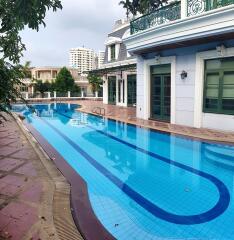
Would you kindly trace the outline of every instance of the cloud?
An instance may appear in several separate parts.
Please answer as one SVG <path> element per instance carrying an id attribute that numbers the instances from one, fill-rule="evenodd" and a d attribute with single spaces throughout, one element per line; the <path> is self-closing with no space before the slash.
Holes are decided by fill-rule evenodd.
<path id="1" fill-rule="evenodd" d="M 119 4 L 119 0 L 62 0 L 63 10 L 55 12 L 49 11 L 46 17 L 46 28 L 41 27 L 39 33 L 26 28 L 21 34 L 24 43 L 26 44 L 27 50 L 24 54 L 22 61 L 31 60 L 34 66 L 53 66 L 68 65 L 68 52 L 70 48 L 81 46 L 89 47 L 97 51 L 100 50 L 104 50 L 104 42 L 107 35 L 111 30 L 116 20 L 125 17 L 125 12 Z"/>

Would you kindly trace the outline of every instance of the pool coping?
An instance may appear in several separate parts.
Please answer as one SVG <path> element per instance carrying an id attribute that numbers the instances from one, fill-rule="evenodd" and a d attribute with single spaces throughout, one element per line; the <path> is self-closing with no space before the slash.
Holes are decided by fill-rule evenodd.
<path id="1" fill-rule="evenodd" d="M 52 194 L 51 205 L 53 217 L 54 226 L 56 233 L 57 238 L 62 240 L 70 236 L 73 239 L 84 240 L 81 234 L 78 230 L 76 225 L 74 224 L 74 220 L 72 214 L 70 210 L 70 186 L 69 184 L 53 162 L 44 150 L 39 143 L 34 137 L 30 131 L 25 125 L 23 121 L 18 114 L 12 112 L 12 116 L 21 131 L 29 142 L 44 167 L 52 181 L 54 185 L 53 193 Z M 63 209 L 63 211 L 60 210 Z"/>
<path id="2" fill-rule="evenodd" d="M 37 143 L 41 147 L 33 146 L 34 149 L 37 148 L 36 152 L 41 151 L 42 154 L 46 155 L 51 164 L 52 163 L 59 173 L 59 174 L 63 176 L 63 181 L 58 181 L 57 176 L 53 179 L 58 186 L 63 186 L 65 183 L 65 191 L 69 186 L 69 198 L 71 210 L 70 212 L 73 218 L 75 227 L 76 227 L 81 236 L 80 236 L 74 233 L 74 237 L 77 235 L 77 239 L 82 239 L 81 235 L 85 240 L 97 240 L 97 236 L 104 240 L 116 240 L 104 227 L 99 220 L 95 214 L 90 203 L 87 185 L 86 183 L 78 173 L 73 170 L 63 157 L 59 154 L 53 146 L 49 144 L 47 140 L 32 126 L 25 120 L 21 121 L 16 113 L 15 115 L 15 119 L 18 124 L 26 136 L 26 137 L 30 137 L 30 140 Z M 64 191 L 60 187 L 59 191 Z M 63 211 L 62 215 L 65 213 Z"/>
<path id="3" fill-rule="evenodd" d="M 167 130 L 161 127 L 154 127 L 149 125 L 143 124 L 129 120 L 130 119 L 124 119 L 113 116 L 108 116 L 106 115 L 102 116 L 95 113 L 91 112 L 87 110 L 81 105 L 81 108 L 78 108 L 74 110 L 77 111 L 84 113 L 93 115 L 97 117 L 104 118 L 108 120 L 116 121 L 120 122 L 137 127 L 143 128 L 149 130 L 157 132 L 159 132 L 173 136 L 177 136 L 186 139 L 191 140 L 195 140 L 203 142 L 205 142 L 213 144 L 222 144 L 228 146 L 234 146 L 234 142 L 232 141 L 225 141 L 224 139 L 220 140 L 216 139 L 212 139 L 212 137 L 198 136 L 193 136 L 191 132 L 191 134 L 186 133 L 182 133 L 178 131 L 172 130 Z"/>

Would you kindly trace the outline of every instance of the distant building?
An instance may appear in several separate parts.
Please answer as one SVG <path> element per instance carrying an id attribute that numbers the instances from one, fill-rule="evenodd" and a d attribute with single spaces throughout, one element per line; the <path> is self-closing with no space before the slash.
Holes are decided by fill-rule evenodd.
<path id="1" fill-rule="evenodd" d="M 99 51 L 97 56 L 98 60 L 97 68 L 98 67 L 99 68 L 104 64 L 105 52 L 106 51 Z"/>
<path id="2" fill-rule="evenodd" d="M 77 69 L 79 74 L 83 74 L 85 72 L 92 70 L 94 67 L 95 55 L 93 50 L 91 49 L 80 47 L 78 48 L 74 48 L 70 49 L 69 54 L 69 65 L 72 69 L 73 68 Z"/>
<path id="3" fill-rule="evenodd" d="M 31 78 L 23 79 L 21 83 L 25 84 L 20 87 L 21 92 L 23 92 L 34 93 L 33 82 L 35 80 L 41 80 L 44 82 L 48 81 L 49 82 L 55 81 L 56 78 L 59 72 L 62 68 L 63 67 L 32 67 L 31 70 Z M 80 75 L 78 69 L 72 68 L 68 68 L 75 81 L 75 82 L 81 89 L 85 94 L 86 95 L 90 95 L 91 93 L 91 89 L 89 85 L 87 77 L 83 76 Z"/>

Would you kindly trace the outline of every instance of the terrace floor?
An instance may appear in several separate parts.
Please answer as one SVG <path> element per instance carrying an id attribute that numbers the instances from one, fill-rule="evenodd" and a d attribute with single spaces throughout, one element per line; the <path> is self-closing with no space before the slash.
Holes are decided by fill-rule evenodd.
<path id="1" fill-rule="evenodd" d="M 105 108 L 106 113 L 105 117 L 128 123 L 137 125 L 143 127 L 154 129 L 161 131 L 168 132 L 173 134 L 177 134 L 211 141 L 225 142 L 234 144 L 234 132 L 225 132 L 213 130 L 209 129 L 201 128 L 200 129 L 191 127 L 183 126 L 162 122 L 150 120 L 144 120 L 136 118 L 136 109 L 132 107 L 121 107 L 114 105 L 110 105 L 104 104 L 100 101 L 92 101 L 84 100 L 82 101 L 76 101 L 76 103 L 81 105 L 80 111 L 88 113 L 92 113 L 92 110 L 96 107 L 100 107 Z"/>
<path id="2" fill-rule="evenodd" d="M 13 240 L 37 240 L 41 239 L 45 240 L 49 239 L 53 240 L 64 239 L 82 239 L 75 226 L 71 215 L 70 204 L 70 190 L 69 186 L 51 161 L 47 162 L 45 158 L 42 163 L 43 155 L 40 157 L 25 135 L 21 130 L 14 119 L 8 116 L 8 121 L 4 125 L 0 125 L 0 239 L 4 240 L 8 239 Z"/>

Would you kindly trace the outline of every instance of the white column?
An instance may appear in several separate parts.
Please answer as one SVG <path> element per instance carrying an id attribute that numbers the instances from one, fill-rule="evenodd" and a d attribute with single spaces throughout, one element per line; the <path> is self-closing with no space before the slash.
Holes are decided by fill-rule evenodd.
<path id="1" fill-rule="evenodd" d="M 29 95 L 27 91 L 25 94 L 25 99 L 27 100 L 29 97 Z"/>
<path id="2" fill-rule="evenodd" d="M 95 92 L 95 97 L 98 98 L 98 91 Z"/>
<path id="3" fill-rule="evenodd" d="M 108 79 L 107 81 L 108 78 L 104 76 L 103 77 L 103 102 L 104 104 L 108 104 Z"/>
<path id="4" fill-rule="evenodd" d="M 51 93 L 49 91 L 48 93 L 48 97 L 50 100 L 51 96 Z"/>
<path id="5" fill-rule="evenodd" d="M 82 89 L 81 94 L 82 99 L 84 96 L 84 91 Z"/>
<path id="6" fill-rule="evenodd" d="M 181 19 L 183 19 L 187 17 L 187 4 L 188 0 L 181 0 Z"/>
<path id="7" fill-rule="evenodd" d="M 72 97 L 71 96 L 71 92 L 69 90 L 68 92 L 68 98 Z"/>
<path id="8" fill-rule="evenodd" d="M 54 91 L 54 98 L 56 98 L 56 91 Z"/>

